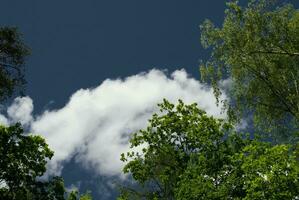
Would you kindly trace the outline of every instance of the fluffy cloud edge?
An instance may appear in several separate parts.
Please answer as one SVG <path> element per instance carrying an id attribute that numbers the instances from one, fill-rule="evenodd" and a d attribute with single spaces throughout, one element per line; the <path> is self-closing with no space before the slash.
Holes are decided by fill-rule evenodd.
<path id="1" fill-rule="evenodd" d="M 121 153 L 129 150 L 128 139 L 131 133 L 146 127 L 148 120 L 157 108 L 157 103 L 161 102 L 164 97 L 175 104 L 179 98 L 188 103 L 192 103 L 196 102 L 200 108 L 204 110 L 210 115 L 221 118 L 227 117 L 221 112 L 222 106 L 216 106 L 216 101 L 213 92 L 211 88 L 190 77 L 184 69 L 174 71 L 169 77 L 163 70 L 152 69 L 152 70 L 117 80 L 107 79 L 98 86 L 92 89 L 80 89 L 71 96 L 67 104 L 62 108 L 55 110 L 47 110 L 36 116 L 32 116 L 33 106 L 33 100 L 29 97 L 18 97 L 7 110 L 7 115 L 0 115 L 0 123 L 9 124 L 18 121 L 30 128 L 31 132 L 41 134 L 46 140 L 50 147 L 56 153 L 48 165 L 48 173 L 59 175 L 63 167 L 63 163 L 69 161 L 72 157 L 76 156 L 76 161 L 86 167 L 90 167 L 100 174 L 115 176 L 121 176 L 121 169 L 123 165 L 119 159 Z M 226 99 L 225 93 L 223 93 L 220 99 Z"/>

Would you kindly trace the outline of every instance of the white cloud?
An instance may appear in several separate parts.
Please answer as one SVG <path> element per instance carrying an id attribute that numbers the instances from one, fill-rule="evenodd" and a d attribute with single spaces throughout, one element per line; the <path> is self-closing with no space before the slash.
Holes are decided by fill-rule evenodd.
<path id="1" fill-rule="evenodd" d="M 211 88 L 206 87 L 193 78 L 188 77 L 184 70 L 178 70 L 173 72 L 169 78 L 164 72 L 155 69 L 148 72 L 128 77 L 123 80 L 118 79 L 114 80 L 107 79 L 100 85 L 93 89 L 81 89 L 72 95 L 66 106 L 60 109 L 47 111 L 34 119 L 31 115 L 32 109 L 32 101 L 29 97 L 21 98 L 17 98 L 13 104 L 8 110 L 8 117 L 10 121 L 18 120 L 24 123 L 31 123 L 31 131 L 44 136 L 51 149 L 55 150 L 55 154 L 49 165 L 49 173 L 59 174 L 63 166 L 63 162 L 67 161 L 76 155 L 76 161 L 86 166 L 91 167 L 99 173 L 107 175 L 117 175 L 121 174 L 121 169 L 123 165 L 120 160 L 120 153 L 128 151 L 128 139 L 131 133 L 147 126 L 147 121 L 151 116 L 157 107 L 157 103 L 160 103 L 164 97 L 174 103 L 181 99 L 188 103 L 197 102 L 200 108 L 206 110 L 208 114 L 220 117 L 224 117 L 221 113 L 221 108 L 215 105 L 215 99 Z M 0 122 L 5 120 L 0 118 Z"/>
<path id="2" fill-rule="evenodd" d="M 8 116 L 11 121 L 10 123 L 14 123 L 19 122 L 25 125 L 29 124 L 32 120 L 33 102 L 31 98 L 27 97 L 17 97 L 14 101 L 12 105 L 9 108 L 8 106 L 7 112 Z"/>
<path id="3" fill-rule="evenodd" d="M 23 124 L 25 126 L 30 125 L 33 119 L 32 115 L 33 107 L 33 102 L 31 98 L 27 97 L 16 97 L 13 102 L 12 105 L 7 108 L 7 117 L 4 117 L 6 116 L 0 114 L 0 124 L 5 125 L 13 124 L 14 123 L 19 122 Z"/>
<path id="4" fill-rule="evenodd" d="M 0 114 L 0 125 L 5 125 L 5 126 L 9 124 L 9 123 L 6 117 L 5 116 Z"/>

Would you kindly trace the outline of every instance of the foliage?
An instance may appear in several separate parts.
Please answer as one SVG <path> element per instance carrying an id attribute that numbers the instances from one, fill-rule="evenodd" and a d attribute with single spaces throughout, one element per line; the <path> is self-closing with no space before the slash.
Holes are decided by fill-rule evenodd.
<path id="1" fill-rule="evenodd" d="M 294 155 L 294 151 L 290 153 L 290 147 L 286 145 L 280 145 L 272 146 L 268 143 L 253 141 L 247 141 L 248 143 L 242 148 L 233 154 L 224 153 L 219 156 L 228 156 L 227 162 L 222 164 L 215 169 L 206 164 L 207 159 L 199 155 L 197 161 L 188 166 L 181 179 L 176 190 L 177 199 L 223 199 L 265 200 L 270 199 L 295 199 L 299 193 L 299 184 L 298 180 L 299 176 L 299 164 Z"/>
<path id="2" fill-rule="evenodd" d="M 134 134 L 130 142 L 132 151 L 121 155 L 121 160 L 125 162 L 124 172 L 131 174 L 133 178 L 143 189 L 138 191 L 131 188 L 122 188 L 119 199 L 213 199 L 291 199 L 299 194 L 299 164 L 291 147 L 284 145 L 273 146 L 268 143 L 243 138 L 232 131 L 231 125 L 221 120 L 207 116 L 205 112 L 197 108 L 196 104 L 186 105 L 180 100 L 177 107 L 165 100 L 159 105 L 161 113 L 153 115 L 147 128 Z M 142 152 L 134 150 L 143 146 Z"/>
<path id="3" fill-rule="evenodd" d="M 47 181 L 36 181 L 32 184 L 30 188 L 28 188 L 29 190 L 26 195 L 28 200 L 37 200 L 41 199 L 46 200 L 64 200 L 65 193 L 64 182 L 62 178 L 60 177 L 53 177 L 51 180 Z M 24 197 L 21 199 L 25 199 Z M 20 198 L 15 198 L 18 199 Z"/>
<path id="4" fill-rule="evenodd" d="M 16 28 L 6 27 L 1 27 L 0 30 L 0 100 L 2 100 L 13 94 L 16 89 L 23 86 L 25 82 L 24 74 L 24 70 L 23 66 L 25 58 L 30 52 L 21 39 L 20 35 Z"/>
<path id="5" fill-rule="evenodd" d="M 215 141 L 219 142 L 223 135 L 219 130 L 221 123 L 214 119 L 207 116 L 204 111 L 198 109 L 195 104 L 185 106 L 181 100 L 176 107 L 164 99 L 163 104 L 158 104 L 162 112 L 166 112 L 165 116 L 154 114 L 150 121 L 150 125 L 146 129 L 134 134 L 131 140 L 131 148 L 146 144 L 142 150 L 142 154 L 134 152 L 128 152 L 126 156 L 122 153 L 122 161 L 128 162 L 124 168 L 125 173 L 131 172 L 134 179 L 144 185 L 149 185 L 153 190 L 147 192 L 147 196 L 157 197 L 160 199 L 174 199 L 174 190 L 181 174 L 183 173 L 191 156 L 194 152 L 210 148 L 213 146 Z M 211 132 L 215 133 L 214 135 L 208 134 Z"/>
<path id="6" fill-rule="evenodd" d="M 299 194 L 299 167 L 298 158 L 295 157 L 295 153 L 289 145 L 278 145 L 272 146 L 269 144 L 261 142 L 255 142 L 242 149 L 241 153 L 235 155 L 234 160 L 241 163 L 241 169 L 243 172 L 242 181 L 244 181 L 244 185 L 243 187 L 246 192 L 246 197 L 243 199 L 295 199 Z"/>
<path id="7" fill-rule="evenodd" d="M 298 130 L 299 120 L 299 37 L 299 11 L 295 9 L 292 5 L 286 4 L 281 6 L 274 0 L 249 0 L 248 6 L 244 8 L 239 5 L 237 1 L 234 0 L 226 4 L 229 6 L 225 12 L 225 18 L 222 27 L 215 27 L 211 21 L 207 20 L 201 25 L 202 34 L 201 39 L 203 46 L 212 50 L 211 59 L 200 67 L 202 79 L 209 82 L 213 85 L 216 97 L 220 96 L 221 82 L 221 78 L 229 78 L 231 81 L 230 89 L 232 101 L 229 104 L 228 109 L 231 119 L 239 119 L 245 116 L 243 114 L 253 113 L 256 128 L 273 135 L 275 131 L 281 137 L 285 133 L 289 136 L 289 132 L 296 132 L 293 130 Z"/>
<path id="8" fill-rule="evenodd" d="M 91 200 L 92 198 L 91 194 L 90 192 L 86 192 L 85 194 L 80 195 L 78 191 L 76 190 L 74 190 L 70 192 L 68 196 L 67 200 Z"/>
<path id="9" fill-rule="evenodd" d="M 23 130 L 18 123 L 14 126 L 8 127 L 0 126 L 0 158 L 1 156 L 0 164 L 0 182 L 6 186 L 1 188 L 1 193 L 7 194 L 13 199 L 17 198 L 27 193 L 28 188 L 30 188 L 35 182 L 36 177 L 40 176 L 46 171 L 46 167 L 45 167 L 47 160 L 53 156 L 53 152 L 49 149 L 43 138 L 39 136 L 29 136 L 23 135 Z"/>
<path id="10" fill-rule="evenodd" d="M 8 127 L 0 126 L 0 158 L 1 156 L 0 165 L 0 199 L 15 200 L 23 199 L 24 200 L 64 200 L 66 195 L 63 178 L 59 177 L 54 177 L 48 181 L 41 181 L 37 179 L 44 174 L 46 170 L 46 162 L 53 157 L 53 153 L 49 148 L 45 141 L 42 137 L 35 135 L 25 135 L 19 123 L 15 125 Z M 84 200 L 91 199 L 89 193 L 72 199 L 79 199 Z"/>

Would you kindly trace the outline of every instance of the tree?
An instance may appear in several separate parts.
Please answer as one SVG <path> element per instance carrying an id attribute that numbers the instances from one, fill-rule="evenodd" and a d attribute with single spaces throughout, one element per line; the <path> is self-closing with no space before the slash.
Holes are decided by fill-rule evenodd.
<path id="1" fill-rule="evenodd" d="M 299 192 L 299 185 L 298 181 L 299 175 L 298 158 L 295 157 L 295 152 L 289 145 L 277 145 L 273 146 L 269 143 L 261 142 L 255 140 L 245 142 L 246 144 L 239 150 L 232 154 L 224 152 L 220 152 L 220 156 L 228 157 L 228 162 L 222 163 L 215 169 L 206 164 L 207 158 L 201 155 L 197 156 L 197 161 L 189 165 L 179 181 L 176 191 L 177 199 L 195 200 L 202 199 L 233 199 L 256 200 L 264 200 L 271 199 L 275 200 L 286 199 L 294 199 L 298 198 Z M 217 173 L 210 173 L 211 170 Z"/>
<path id="2" fill-rule="evenodd" d="M 121 160 L 127 163 L 123 169 L 125 173 L 130 173 L 141 189 L 137 190 L 133 188 L 123 187 L 119 199 L 196 199 L 293 199 L 299 195 L 299 165 L 295 150 L 286 145 L 278 145 L 274 146 L 269 143 L 244 138 L 234 133 L 231 125 L 225 121 L 208 116 L 205 112 L 199 109 L 196 104 L 186 105 L 181 101 L 175 106 L 165 100 L 159 105 L 161 113 L 153 115 L 147 128 L 134 134 L 130 140 L 132 151 L 121 155 Z"/>
<path id="3" fill-rule="evenodd" d="M 222 27 L 215 27 L 211 21 L 207 20 L 201 25 L 201 37 L 202 45 L 212 51 L 210 60 L 200 66 L 202 79 L 213 85 L 216 97 L 219 97 L 222 79 L 227 78 L 231 81 L 230 90 L 231 100 L 228 104 L 228 109 L 230 117 L 238 120 L 246 115 L 253 113 L 256 130 L 272 135 L 276 132 L 280 139 L 293 139 L 299 127 L 299 29 L 299 11 L 289 4 L 280 5 L 274 0 L 250 0 L 247 7 L 241 7 L 236 0 L 227 3 L 228 7 L 225 12 L 225 18 Z"/>
<path id="4" fill-rule="evenodd" d="M 130 142 L 132 148 L 146 145 L 142 150 L 142 154 L 133 151 L 126 154 L 122 154 L 122 161 L 128 162 L 124 168 L 125 173 L 132 173 L 132 177 L 138 182 L 147 187 L 152 189 L 140 195 L 144 195 L 150 199 L 156 197 L 160 199 L 174 199 L 175 195 L 174 191 L 179 180 L 180 175 L 185 171 L 191 156 L 198 151 L 204 151 L 211 148 L 216 148 L 213 142 L 221 143 L 221 139 L 225 131 L 222 132 L 222 125 L 220 121 L 206 115 L 204 111 L 198 109 L 196 104 L 186 105 L 181 101 L 176 107 L 166 100 L 161 104 L 159 104 L 161 111 L 167 113 L 163 115 L 154 114 L 152 119 L 148 121 L 151 123 L 146 129 L 134 134 Z"/>
<path id="5" fill-rule="evenodd" d="M 0 158 L 1 156 L 0 165 L 0 199 L 15 200 L 60 200 L 64 200 L 66 196 L 73 196 L 72 200 L 80 199 L 83 200 L 91 199 L 90 194 L 80 195 L 76 193 L 77 197 L 71 194 L 67 195 L 64 185 L 64 180 L 60 177 L 54 177 L 47 181 L 42 181 L 37 179 L 45 173 L 47 161 L 53 157 L 53 151 L 51 151 L 43 138 L 37 135 L 25 135 L 19 123 L 9 127 L 0 126 Z"/>
<path id="6" fill-rule="evenodd" d="M 0 158 L 1 156 L 0 165 L 0 178 L 1 184 L 0 195 L 1 199 L 33 199 L 32 195 L 40 196 L 43 192 L 49 194 L 46 188 L 52 187 L 56 189 L 52 191 L 59 191 L 59 192 L 52 196 L 58 198 L 46 198 L 49 199 L 62 199 L 60 190 L 62 191 L 62 198 L 64 194 L 64 190 L 63 186 L 57 187 L 61 181 L 55 178 L 50 182 L 46 184 L 41 182 L 36 181 L 36 178 L 43 175 L 46 170 L 46 166 L 47 160 L 53 156 L 53 152 L 48 147 L 44 139 L 39 136 L 28 135 L 24 135 L 20 124 L 8 127 L 0 126 Z"/>
<path id="7" fill-rule="evenodd" d="M 84 194 L 80 195 L 78 191 L 77 190 L 73 190 L 73 192 L 72 190 L 68 196 L 67 200 L 91 200 L 92 198 L 91 194 L 89 193 L 91 192 L 87 192 Z"/>
<path id="8" fill-rule="evenodd" d="M 21 38 L 19 33 L 16 28 L 6 27 L 1 27 L 0 30 L 0 101 L 12 95 L 18 88 L 22 88 L 25 83 L 24 72 L 24 67 L 23 67 L 26 55 L 29 55 L 29 50 L 23 42 Z"/>

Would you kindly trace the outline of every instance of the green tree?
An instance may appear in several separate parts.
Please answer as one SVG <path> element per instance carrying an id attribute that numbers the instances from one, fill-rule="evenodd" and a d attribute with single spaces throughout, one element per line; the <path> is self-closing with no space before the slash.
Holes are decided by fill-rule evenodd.
<path id="1" fill-rule="evenodd" d="M 48 199 L 63 199 L 64 189 L 60 179 L 55 178 L 48 183 L 43 183 L 36 180 L 36 178 L 43 175 L 46 170 L 46 166 L 47 160 L 53 156 L 53 152 L 48 147 L 44 139 L 39 136 L 28 135 L 24 135 L 20 124 L 8 127 L 0 126 L 0 158 L 1 156 L 0 165 L 0 183 L 1 181 L 0 196 L 1 199 L 38 199 L 32 196 L 50 196 L 56 198 L 45 198 Z M 53 191 L 48 189 L 53 188 Z"/>
<path id="2" fill-rule="evenodd" d="M 234 156 L 234 162 L 238 164 L 239 162 L 243 173 L 241 179 L 244 183 L 243 187 L 246 192 L 245 200 L 252 199 L 273 199 L 277 200 L 282 199 L 294 199 L 298 198 L 299 192 L 299 166 L 298 157 L 296 157 L 294 149 L 289 145 L 275 145 L 273 146 L 268 143 L 255 141 L 243 148 L 242 151 Z"/>
<path id="3" fill-rule="evenodd" d="M 231 125 L 221 120 L 206 115 L 206 113 L 198 108 L 196 104 L 186 105 L 181 101 L 176 106 L 165 100 L 159 105 L 161 113 L 153 115 L 147 128 L 134 134 L 130 140 L 132 151 L 121 155 L 121 160 L 126 163 L 123 172 L 131 174 L 133 179 L 139 184 L 140 189 L 123 187 L 119 199 L 196 199 L 293 199 L 299 195 L 299 164 L 294 151 L 290 146 L 282 145 L 273 145 L 255 140 L 246 139 L 234 133 Z"/>
<path id="4" fill-rule="evenodd" d="M 296 199 L 299 194 L 299 185 L 298 181 L 299 177 L 298 156 L 296 160 L 294 149 L 287 145 L 277 145 L 273 146 L 269 143 L 261 142 L 254 140 L 252 141 L 248 140 L 242 142 L 242 148 L 234 152 L 229 153 L 231 149 L 226 146 L 227 152 L 218 152 L 218 156 L 223 156 L 228 158 L 225 163 L 221 163 L 216 169 L 208 165 L 210 158 L 201 155 L 197 155 L 197 159 L 188 165 L 187 169 L 181 177 L 176 190 L 176 199 L 194 200 L 203 199 L 233 199 L 256 200 L 266 200 L 271 199 L 275 200 L 286 199 Z"/>
<path id="5" fill-rule="evenodd" d="M 162 104 L 159 104 L 161 111 L 167 113 L 163 115 L 154 114 L 152 119 L 148 121 L 151 123 L 146 129 L 134 134 L 130 142 L 132 148 L 146 145 L 142 150 L 142 154 L 133 151 L 126 154 L 122 154 L 122 161 L 129 161 L 124 168 L 125 173 L 131 172 L 133 178 L 147 188 L 152 188 L 152 190 L 146 191 L 144 195 L 151 200 L 155 197 L 162 199 L 174 199 L 175 195 L 174 190 L 181 174 L 185 171 L 192 154 L 199 151 L 204 151 L 215 148 L 215 144 L 221 143 L 221 139 L 226 130 L 221 131 L 223 126 L 221 121 L 207 116 L 205 112 L 197 108 L 196 104 L 186 105 L 180 100 L 177 107 L 165 100 Z"/>
<path id="6" fill-rule="evenodd" d="M 92 197 L 90 192 L 86 192 L 85 194 L 80 195 L 78 191 L 76 190 L 74 190 L 70 192 L 68 196 L 67 200 L 92 200 Z"/>
<path id="7" fill-rule="evenodd" d="M 1 27 L 0 30 L 0 101 L 12 95 L 14 91 L 21 88 L 21 91 L 25 83 L 24 64 L 25 59 L 28 54 L 29 56 L 29 50 L 23 42 L 21 38 L 19 33 L 16 28 L 6 27 Z"/>
<path id="8" fill-rule="evenodd" d="M 249 113 L 253 113 L 256 130 L 261 130 L 262 132 L 269 133 L 271 137 L 276 134 L 281 139 L 285 138 L 288 139 L 295 134 L 299 127 L 299 27 L 299 11 L 289 4 L 285 4 L 281 5 L 274 0 L 249 0 L 247 7 L 240 6 L 236 0 L 227 3 L 228 7 L 225 12 L 225 18 L 222 27 L 216 27 L 211 21 L 207 20 L 201 25 L 201 37 L 202 45 L 212 51 L 210 60 L 200 67 L 202 79 L 212 84 L 217 98 L 219 97 L 222 78 L 229 78 L 231 81 L 230 90 L 231 100 L 228 104 L 228 109 L 231 119 L 240 119 Z"/>
<path id="9" fill-rule="evenodd" d="M 25 135 L 19 123 L 9 127 L 0 126 L 0 158 L 1 156 L 0 165 L 0 199 L 15 200 L 64 200 L 66 196 L 73 196 L 72 200 L 87 200 L 92 198 L 89 193 L 80 196 L 77 192 L 75 197 L 72 193 L 68 195 L 65 189 L 63 179 L 60 177 L 54 177 L 47 181 L 38 180 L 46 171 L 46 162 L 53 157 L 53 152 L 49 148 L 45 141 L 41 136 L 35 135 Z"/>

